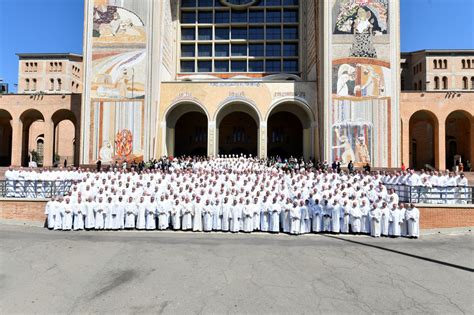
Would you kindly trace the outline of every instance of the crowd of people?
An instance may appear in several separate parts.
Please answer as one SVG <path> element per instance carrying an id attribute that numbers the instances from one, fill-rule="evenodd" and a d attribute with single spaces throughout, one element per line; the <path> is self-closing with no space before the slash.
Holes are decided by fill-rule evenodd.
<path id="1" fill-rule="evenodd" d="M 102 172 L 76 171 L 78 180 L 66 196 L 56 196 L 46 204 L 47 228 L 58 230 L 80 230 L 84 229 L 105 230 L 135 229 L 142 230 L 163 230 L 245 232 L 249 233 L 256 231 L 274 233 L 304 234 L 313 232 L 369 234 L 373 236 L 418 237 L 420 216 L 417 208 L 412 204 L 400 203 L 398 194 L 384 185 L 382 175 L 378 173 L 358 172 L 351 173 L 329 170 L 317 170 L 299 162 L 297 167 L 289 168 L 264 160 L 234 156 L 209 159 L 183 159 L 171 160 L 167 168 L 151 168 L 140 171 L 117 168 Z"/>

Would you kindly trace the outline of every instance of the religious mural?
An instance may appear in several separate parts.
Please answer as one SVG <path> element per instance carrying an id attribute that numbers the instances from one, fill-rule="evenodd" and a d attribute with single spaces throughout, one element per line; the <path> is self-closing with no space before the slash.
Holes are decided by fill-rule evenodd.
<path id="1" fill-rule="evenodd" d="M 377 166 L 388 166 L 388 159 L 390 147 L 392 102 L 392 68 L 389 61 L 390 41 L 388 36 L 389 32 L 389 0 L 333 0 L 333 37 L 338 43 L 333 47 L 336 58 L 332 60 L 332 97 L 330 114 L 331 130 L 331 158 L 339 160 L 346 166 L 351 160 L 357 167 L 368 163 Z M 375 44 L 375 37 L 383 38 Z"/>
<path id="2" fill-rule="evenodd" d="M 100 159 L 106 163 L 115 159 L 126 160 L 133 159 L 143 153 L 140 145 L 143 141 L 142 125 L 144 120 L 142 107 L 144 102 L 138 100 L 144 99 L 145 94 L 147 59 L 147 38 L 145 14 L 148 3 L 148 0 L 94 0 L 93 10 L 91 80 L 90 93 L 96 124 L 95 134 L 97 142 L 95 142 L 95 159 Z M 112 112 L 115 116 L 104 116 L 103 106 L 118 109 Z M 123 119 L 131 122 L 118 127 L 117 122 Z"/>

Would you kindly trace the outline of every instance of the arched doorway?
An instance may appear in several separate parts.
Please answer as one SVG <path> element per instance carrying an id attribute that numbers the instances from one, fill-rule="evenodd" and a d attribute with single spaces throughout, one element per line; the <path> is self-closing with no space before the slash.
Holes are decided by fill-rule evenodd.
<path id="1" fill-rule="evenodd" d="M 469 113 L 462 111 L 453 111 L 446 119 L 445 125 L 446 149 L 445 151 L 446 155 L 446 169 L 453 170 L 460 160 L 465 165 L 466 161 L 468 160 L 472 162 L 472 154 L 470 145 L 471 137 L 471 129 L 472 117 Z"/>
<path id="2" fill-rule="evenodd" d="M 228 154 L 238 155 L 242 154 L 256 156 L 258 155 L 258 143 L 259 123 L 260 117 L 258 113 L 251 105 L 244 103 L 234 103 L 225 105 L 217 114 L 216 119 L 218 142 L 218 154 L 221 155 L 230 155 Z"/>
<path id="3" fill-rule="evenodd" d="M 30 128 L 33 123 L 37 123 L 34 125 L 38 126 L 38 130 L 43 125 L 38 122 L 43 122 L 44 124 L 45 119 L 41 112 L 35 109 L 29 109 L 22 113 L 20 117 L 20 120 L 22 124 L 22 139 L 21 162 L 23 166 L 28 166 L 30 159 L 31 152 L 30 148 L 36 148 L 36 142 L 30 144 Z M 34 142 L 37 139 L 33 139 Z"/>
<path id="4" fill-rule="evenodd" d="M 410 152 L 410 160 L 409 165 L 411 168 L 420 169 L 424 168 L 428 165 L 435 167 L 436 163 L 435 158 L 435 151 L 437 143 L 435 141 L 435 133 L 438 127 L 438 121 L 434 114 L 428 111 L 422 110 L 413 114 L 410 119 L 409 126 Z"/>
<path id="5" fill-rule="evenodd" d="M 272 157 L 278 156 L 284 158 L 292 157 L 309 159 L 312 155 L 311 134 L 311 129 L 312 113 L 306 105 L 294 102 L 286 102 L 276 105 L 270 112 L 267 119 L 267 156 Z"/>
<path id="6" fill-rule="evenodd" d="M 166 115 L 166 147 L 167 155 L 172 156 L 181 156 L 185 155 L 196 156 L 207 156 L 208 154 L 207 148 L 208 140 L 208 117 L 206 111 L 200 105 L 193 103 L 182 103 L 174 106 L 172 108 Z"/>
<path id="7" fill-rule="evenodd" d="M 11 125 L 12 117 L 8 111 L 0 109 L 0 140 L 1 138 L 0 145 L 0 166 L 7 166 L 11 165 L 12 139 L 12 127 Z"/>
<path id="8" fill-rule="evenodd" d="M 75 144 L 75 140 L 77 136 L 76 123 L 76 118 L 73 112 L 65 109 L 62 109 L 55 112 L 52 116 L 52 120 L 54 125 L 53 148 L 53 165 L 57 166 L 59 165 L 63 165 L 66 160 L 66 165 L 78 165 L 78 160 L 79 152 L 78 152 Z"/>

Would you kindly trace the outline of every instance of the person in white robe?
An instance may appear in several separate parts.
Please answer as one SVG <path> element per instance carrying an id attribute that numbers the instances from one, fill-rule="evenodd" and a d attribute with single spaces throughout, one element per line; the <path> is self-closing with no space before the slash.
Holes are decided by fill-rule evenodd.
<path id="1" fill-rule="evenodd" d="M 125 229 L 134 229 L 136 225 L 136 217 L 138 213 L 138 209 L 137 205 L 134 201 L 134 199 L 131 195 L 125 205 L 125 221 L 124 225 Z"/>
<path id="2" fill-rule="evenodd" d="M 158 202 L 154 202 L 155 204 L 158 220 L 158 229 L 160 230 L 164 230 L 168 229 L 169 225 L 169 221 L 168 218 L 171 211 L 169 204 L 166 201 L 165 203 L 165 199 L 164 195 L 160 195 L 160 199 Z M 178 208 L 177 211 L 179 210 Z M 176 216 L 175 219 L 176 221 Z"/>
<path id="3" fill-rule="evenodd" d="M 293 205 L 290 198 L 287 198 L 286 202 L 280 204 L 281 210 L 280 215 L 280 219 L 282 227 L 282 231 L 285 233 L 290 233 L 291 229 L 292 221 L 290 213 L 292 208 L 293 208 Z"/>
<path id="4" fill-rule="evenodd" d="M 207 232 L 211 232 L 212 231 L 213 223 L 213 207 L 212 207 L 209 199 L 206 199 L 202 210 L 203 222 L 203 231 Z"/>
<path id="5" fill-rule="evenodd" d="M 193 208 L 191 203 L 190 202 L 188 197 L 187 197 L 183 206 L 182 211 L 182 229 L 183 231 L 192 230 L 193 226 Z"/>
<path id="6" fill-rule="evenodd" d="M 67 231 L 71 230 L 73 226 L 73 213 L 74 207 L 73 209 L 73 204 L 70 203 L 70 199 L 67 197 L 61 207 L 62 221 L 62 230 Z"/>
<path id="7" fill-rule="evenodd" d="M 371 234 L 370 235 L 374 237 L 380 237 L 381 235 L 381 220 L 382 214 L 380 209 L 375 203 L 370 211 L 370 212 L 369 216 L 371 224 L 370 232 Z"/>
<path id="8" fill-rule="evenodd" d="M 116 215 L 113 219 L 112 229 L 115 230 L 119 230 L 124 229 L 125 208 L 125 205 L 123 196 L 119 196 L 116 202 L 115 203 Z"/>
<path id="9" fill-rule="evenodd" d="M 258 197 L 255 197 L 251 206 L 252 213 L 253 219 L 253 230 L 256 231 L 260 231 L 260 225 L 261 217 L 260 219 L 261 212 L 261 208 L 258 199 Z"/>
<path id="10" fill-rule="evenodd" d="M 456 203 L 459 204 L 467 204 L 469 197 L 470 197 L 471 201 L 473 196 L 470 196 L 469 194 L 468 181 L 464 173 L 460 173 L 458 178 L 457 180 L 456 199 Z"/>
<path id="11" fill-rule="evenodd" d="M 276 198 L 277 197 L 274 197 L 272 202 L 269 206 L 270 218 L 269 231 L 273 233 L 279 233 L 280 231 L 280 212 L 281 210 Z"/>
<path id="12" fill-rule="evenodd" d="M 269 231 L 270 223 L 270 212 L 269 210 L 270 204 L 268 201 L 266 196 L 265 196 L 260 205 L 260 230 L 263 232 L 267 232 Z"/>
<path id="13" fill-rule="evenodd" d="M 145 201 L 145 199 L 142 195 L 142 197 L 140 197 L 140 201 L 138 204 L 137 214 L 136 225 L 136 229 L 140 230 L 144 230 L 146 227 L 147 206 L 147 204 Z"/>
<path id="14" fill-rule="evenodd" d="M 290 229 L 289 233 L 295 235 L 300 234 L 301 228 L 301 208 L 295 200 L 291 206 L 291 207 L 289 215 L 290 219 Z"/>
<path id="15" fill-rule="evenodd" d="M 360 207 L 361 213 L 361 233 L 366 234 L 370 234 L 370 220 L 369 215 L 370 211 L 370 207 L 369 203 L 365 200 L 362 200 L 361 203 Z"/>
<path id="16" fill-rule="evenodd" d="M 203 204 L 201 202 L 201 197 L 197 196 L 194 203 L 193 208 L 193 231 L 196 232 L 201 231 L 203 230 L 202 221 Z"/>
<path id="17" fill-rule="evenodd" d="M 46 215 L 47 225 L 48 229 L 52 230 L 54 228 L 56 212 L 56 199 L 54 196 L 46 203 L 45 210 L 44 214 Z"/>
<path id="18" fill-rule="evenodd" d="M 338 233 L 342 232 L 341 223 L 342 220 L 340 219 L 344 217 L 344 203 L 343 205 L 339 204 L 335 198 L 331 206 L 331 232 L 334 233 L 338 234 Z"/>
<path id="19" fill-rule="evenodd" d="M 78 198 L 78 200 L 76 204 L 74 204 L 73 215 L 74 215 L 73 226 L 73 230 L 75 231 L 79 230 L 83 230 L 85 225 L 84 226 L 85 210 L 85 204 L 83 203 L 81 198 Z"/>
<path id="20" fill-rule="evenodd" d="M 315 199 L 313 204 L 311 208 L 312 226 L 312 231 L 316 233 L 318 233 L 322 231 L 322 209 L 319 203 L 319 199 Z"/>
<path id="21" fill-rule="evenodd" d="M 386 202 L 383 202 L 381 208 L 380 206 L 381 214 L 381 235 L 383 236 L 387 236 L 390 234 L 388 233 L 389 223 L 390 211 Z"/>
<path id="22" fill-rule="evenodd" d="M 180 200 L 176 198 L 174 203 L 170 211 L 171 211 L 171 222 L 173 230 L 180 230 L 181 228 L 181 218 L 183 206 L 184 205 L 180 204 Z"/>
<path id="23" fill-rule="evenodd" d="M 104 201 L 102 196 L 100 196 L 98 201 L 95 205 L 94 211 L 95 215 L 95 224 L 94 228 L 97 230 L 102 230 L 105 228 L 106 204 Z"/>
<path id="24" fill-rule="evenodd" d="M 155 230 L 156 228 L 157 207 L 157 204 L 154 196 L 151 196 L 148 201 L 144 202 L 146 203 L 146 227 L 145 225 L 146 230 Z"/>
<path id="25" fill-rule="evenodd" d="M 343 202 L 341 209 L 341 226 L 340 228 L 342 233 L 346 234 L 349 233 L 350 217 L 350 211 L 351 207 L 347 199 L 346 198 Z"/>
<path id="26" fill-rule="evenodd" d="M 311 221 L 310 216 L 309 201 L 307 198 L 305 201 L 301 200 L 299 205 L 301 214 L 300 223 L 301 224 L 300 231 L 301 234 L 305 234 L 311 232 Z"/>
<path id="27" fill-rule="evenodd" d="M 227 232 L 229 231 L 230 225 L 231 210 L 232 208 L 230 201 L 228 197 L 225 197 L 224 200 L 222 207 L 222 224 L 221 222 L 222 231 Z"/>
<path id="28" fill-rule="evenodd" d="M 113 204 L 113 199 L 112 197 L 108 197 L 107 200 L 107 202 L 105 206 L 105 229 L 108 230 L 112 230 L 117 213 L 116 212 L 116 208 L 114 202 Z"/>
<path id="29" fill-rule="evenodd" d="M 222 206 L 219 199 L 215 199 L 215 200 L 212 206 L 211 205 L 212 211 L 212 230 L 217 231 L 221 231 L 222 229 L 222 217 L 223 215 L 222 210 Z"/>
<path id="30" fill-rule="evenodd" d="M 362 212 L 356 201 L 352 201 L 352 206 L 350 209 L 350 215 L 351 229 L 352 233 L 359 234 L 361 233 L 361 224 Z"/>
<path id="31" fill-rule="evenodd" d="M 243 208 L 243 230 L 244 232 L 249 233 L 253 231 L 254 229 L 253 222 L 254 224 L 254 219 L 253 214 L 254 216 L 253 206 L 250 202 L 250 199 L 245 199 L 245 205 L 241 208 Z"/>
<path id="32" fill-rule="evenodd" d="M 389 224 L 389 236 L 392 237 L 400 237 L 401 235 L 401 226 L 403 222 L 401 211 L 398 207 L 398 206 L 394 204 L 391 209 L 390 211 Z"/>
<path id="33" fill-rule="evenodd" d="M 95 228 L 95 201 L 94 201 L 92 196 L 88 196 L 86 204 L 85 202 L 85 228 L 86 230 L 90 230 Z"/>
<path id="34" fill-rule="evenodd" d="M 457 180 L 453 173 L 451 171 L 446 179 L 446 194 L 447 204 L 454 204 L 458 201 L 456 199 L 457 185 Z"/>
<path id="35" fill-rule="evenodd" d="M 230 214 L 229 219 L 230 219 L 229 230 L 234 233 L 239 232 L 240 228 L 240 222 L 242 218 L 242 209 L 243 211 L 242 205 L 238 203 L 237 199 L 234 199 L 233 202 L 232 206 L 230 210 Z"/>
<path id="36" fill-rule="evenodd" d="M 59 196 L 57 200 L 56 205 L 54 208 L 55 210 L 54 221 L 54 225 L 53 229 L 56 230 L 62 230 L 63 218 L 63 207 L 65 202 L 63 197 Z"/>
<path id="37" fill-rule="evenodd" d="M 323 213 L 323 227 L 322 231 L 325 232 L 331 232 L 334 230 L 336 230 L 338 234 L 340 230 L 339 227 L 339 221 L 340 211 L 339 209 L 335 210 L 334 209 L 335 206 L 333 204 L 329 204 L 329 200 L 325 199 L 324 198 L 322 207 Z M 332 223 L 332 216 L 333 214 L 337 215 L 337 217 L 335 221 L 337 223 L 337 227 L 333 227 L 331 223 Z M 337 204 L 336 200 L 335 203 Z"/>
<path id="38" fill-rule="evenodd" d="M 408 237 L 413 238 L 418 238 L 419 236 L 419 226 L 420 216 L 419 209 L 415 207 L 416 206 L 412 203 L 405 213 L 405 218 L 407 222 L 408 229 L 407 233 Z"/>

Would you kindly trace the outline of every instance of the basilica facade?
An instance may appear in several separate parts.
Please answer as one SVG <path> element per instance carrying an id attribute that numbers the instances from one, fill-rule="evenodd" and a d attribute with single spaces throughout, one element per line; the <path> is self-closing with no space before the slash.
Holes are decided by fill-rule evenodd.
<path id="1" fill-rule="evenodd" d="M 345 164 L 352 160 L 357 165 L 370 164 L 377 167 L 397 167 L 401 164 L 400 95 L 399 0 L 85 0 L 84 85 L 81 121 L 81 141 L 80 164 L 91 164 L 100 159 L 105 163 L 118 159 L 148 159 L 162 156 L 240 154 L 262 157 L 272 156 L 313 158 L 322 161 L 340 160 Z"/>

